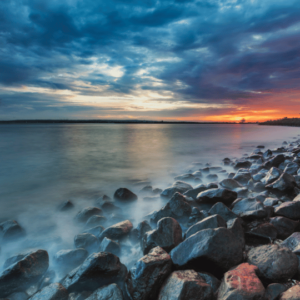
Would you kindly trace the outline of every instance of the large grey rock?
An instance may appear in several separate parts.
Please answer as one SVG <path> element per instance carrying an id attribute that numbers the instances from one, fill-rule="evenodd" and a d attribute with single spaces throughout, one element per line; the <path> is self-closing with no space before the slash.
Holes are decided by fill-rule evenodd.
<path id="1" fill-rule="evenodd" d="M 175 193 L 180 193 L 182 194 L 188 191 L 188 190 L 192 190 L 193 188 L 191 185 L 185 182 L 181 181 L 176 181 L 172 186 L 164 190 L 163 191 L 160 195 L 161 197 L 170 199 L 171 198 L 172 198 Z"/>
<path id="2" fill-rule="evenodd" d="M 251 178 L 252 178 L 251 174 L 248 169 L 239 169 L 238 171 L 233 178 L 235 180 L 241 184 L 244 185 L 246 185 Z"/>
<path id="3" fill-rule="evenodd" d="M 133 192 L 126 188 L 120 188 L 116 190 L 114 194 L 114 199 L 118 201 L 122 201 L 125 202 L 137 200 L 137 195 L 133 193 Z"/>
<path id="4" fill-rule="evenodd" d="M 99 288 L 112 283 L 123 284 L 127 274 L 127 270 L 125 266 L 121 263 L 118 257 L 113 254 L 104 252 L 100 252 L 98 253 L 94 253 L 88 256 L 81 266 L 74 270 L 69 273 L 64 279 L 62 283 L 68 290 L 69 292 L 94 291 Z"/>
<path id="5" fill-rule="evenodd" d="M 284 172 L 289 174 L 292 175 L 296 175 L 299 168 L 299 165 L 298 164 L 294 162 L 291 162 L 287 164 L 284 170 Z"/>
<path id="6" fill-rule="evenodd" d="M 224 278 L 220 286 L 217 299 L 220 300 L 233 300 L 237 299 L 250 300 L 265 300 L 264 296 L 265 292 L 265 288 L 260 280 L 257 276 L 256 272 L 258 270 L 256 266 L 251 265 L 247 263 L 244 263 L 225 273 Z"/>
<path id="7" fill-rule="evenodd" d="M 202 184 L 200 184 L 200 185 L 196 187 L 193 189 L 187 191 L 182 195 L 189 197 L 190 197 L 195 200 L 196 200 L 198 194 L 208 189 L 206 185 Z"/>
<path id="8" fill-rule="evenodd" d="M 299 222 L 283 217 L 274 217 L 270 219 L 270 223 L 277 229 L 278 237 L 278 238 L 283 239 L 285 239 L 291 235 L 296 230 L 296 226 L 297 228 Z"/>
<path id="9" fill-rule="evenodd" d="M 64 269 L 66 269 L 69 271 L 79 266 L 86 259 L 88 255 L 88 251 L 86 249 L 80 248 L 79 249 L 63 250 L 58 251 L 54 256 L 54 262 L 59 266 Z"/>
<path id="10" fill-rule="evenodd" d="M 292 251 L 287 248 L 279 246 L 275 244 L 271 244 L 269 245 L 265 245 L 251 249 L 247 255 L 247 260 L 249 263 L 258 267 L 258 275 L 260 278 L 274 282 L 290 279 L 297 273 L 298 267 L 298 259 L 296 255 Z"/>
<path id="11" fill-rule="evenodd" d="M 30 296 L 29 300 L 67 300 L 68 298 L 68 294 L 69 294 L 65 287 L 63 286 L 59 283 L 52 283 L 36 293 L 31 297 Z"/>
<path id="12" fill-rule="evenodd" d="M 278 168 L 281 163 L 284 162 L 285 158 L 286 157 L 282 154 L 279 154 L 275 156 L 264 163 L 264 167 L 269 169 L 273 167 L 274 167 Z"/>
<path id="13" fill-rule="evenodd" d="M 213 229 L 221 227 L 227 228 L 227 226 L 226 222 L 221 216 L 217 215 L 213 215 L 206 218 L 192 226 L 188 229 L 185 236 L 188 238 L 195 233 L 204 229 L 209 229 L 209 228 Z"/>
<path id="14" fill-rule="evenodd" d="M 266 222 L 266 223 L 259 224 L 256 226 L 252 228 L 251 228 L 249 232 L 259 236 L 262 237 L 268 238 L 271 241 L 275 240 L 277 237 L 277 230 L 275 226 L 270 223 Z"/>
<path id="15" fill-rule="evenodd" d="M 276 180 L 281 176 L 282 172 L 282 171 L 275 167 L 271 168 L 263 179 L 261 179 L 261 182 L 266 185 L 270 184 Z"/>
<path id="16" fill-rule="evenodd" d="M 221 283 L 216 277 L 209 273 L 203 272 L 198 272 L 198 273 L 206 283 L 210 285 L 212 287 L 213 293 L 216 293 Z"/>
<path id="17" fill-rule="evenodd" d="M 191 267 L 195 270 L 207 271 L 214 275 L 218 275 L 241 262 L 243 258 L 243 251 L 239 240 L 231 231 L 225 228 L 219 228 L 215 229 L 208 229 L 202 230 L 191 236 L 184 241 L 171 251 L 171 257 L 174 264 L 178 267 L 184 267 L 186 268 Z"/>
<path id="18" fill-rule="evenodd" d="M 147 221 L 141 221 L 136 228 L 132 230 L 130 234 L 132 242 L 134 243 L 141 242 L 143 238 L 145 233 L 152 230 L 152 228 Z"/>
<path id="19" fill-rule="evenodd" d="M 81 233 L 83 234 L 79 234 L 74 237 L 74 244 L 76 248 L 83 248 L 87 250 L 89 252 L 94 252 L 99 246 L 99 241 L 97 237 L 89 233 Z"/>
<path id="20" fill-rule="evenodd" d="M 278 300 L 299 300 L 300 298 L 300 285 L 295 285 L 293 286 L 284 292 L 279 296 Z"/>
<path id="21" fill-rule="evenodd" d="M 245 245 L 245 239 L 244 230 L 242 222 L 240 218 L 236 218 L 238 219 L 234 219 L 231 223 L 231 221 L 227 222 L 227 227 L 234 235 L 238 240 L 242 249 L 244 249 Z"/>
<path id="22" fill-rule="evenodd" d="M 248 219 L 263 218 L 267 216 L 267 212 L 264 205 L 261 202 L 254 198 L 245 198 L 235 204 L 232 209 L 232 212 L 241 217 L 241 218 Z"/>
<path id="23" fill-rule="evenodd" d="M 223 203 L 219 202 L 218 201 L 209 211 L 209 213 L 212 215 L 216 215 L 216 214 L 220 216 L 227 222 L 232 223 L 238 216 L 234 213 L 226 206 Z"/>
<path id="24" fill-rule="evenodd" d="M 112 240 L 105 237 L 102 241 L 99 247 L 99 252 L 109 252 L 114 254 L 118 256 L 120 255 L 121 251 L 120 244 Z"/>
<path id="25" fill-rule="evenodd" d="M 291 201 L 289 202 L 285 202 L 280 205 L 276 207 L 274 213 L 278 216 L 282 216 L 291 219 L 296 220 L 300 219 L 300 201 Z"/>
<path id="26" fill-rule="evenodd" d="M 207 203 L 214 204 L 218 202 L 221 202 L 227 205 L 230 205 L 233 201 L 237 199 L 237 193 L 233 191 L 227 189 L 221 188 L 218 188 L 214 189 L 210 189 L 206 191 L 204 191 L 198 194 L 197 197 L 196 201 L 199 203 Z"/>
<path id="27" fill-rule="evenodd" d="M 0 224 L 0 237 L 3 241 L 7 241 L 22 237 L 25 235 L 25 230 L 21 227 L 17 221 L 13 220 L 9 220 Z"/>
<path id="28" fill-rule="evenodd" d="M 183 195 L 179 193 L 175 193 L 171 199 L 163 208 L 158 211 L 154 212 L 151 218 L 151 223 L 152 223 L 156 224 L 159 220 L 165 217 L 168 217 L 173 218 L 180 222 L 184 223 L 188 222 L 192 209 L 192 208 L 186 200 L 186 199 Z"/>
<path id="29" fill-rule="evenodd" d="M 95 291 L 92 295 L 85 299 L 88 300 L 121 300 L 125 299 L 123 297 L 122 292 L 118 286 L 118 285 L 113 283 L 113 284 L 108 285 L 100 288 Z"/>
<path id="30" fill-rule="evenodd" d="M 207 211 L 202 210 L 200 211 L 197 207 L 193 207 L 189 220 L 187 226 L 188 224 L 188 228 L 189 227 L 201 221 L 210 215 Z"/>
<path id="31" fill-rule="evenodd" d="M 246 169 L 250 168 L 252 164 L 250 161 L 238 161 L 240 162 L 236 162 L 236 164 L 234 166 L 235 169 L 242 169 L 240 168 Z"/>
<path id="32" fill-rule="evenodd" d="M 261 181 L 266 175 L 268 172 L 268 170 L 266 169 L 261 169 L 260 171 L 252 176 L 253 180 L 257 182 L 257 181 Z"/>
<path id="33" fill-rule="evenodd" d="M 223 180 L 219 183 L 222 187 L 227 189 L 234 190 L 237 188 L 240 188 L 244 186 L 240 184 L 240 183 L 233 179 L 225 179 Z"/>
<path id="34" fill-rule="evenodd" d="M 281 246 L 286 247 L 292 251 L 294 253 L 298 255 L 300 255 L 300 232 L 294 232 L 293 234 L 286 239 L 281 243 Z"/>
<path id="35" fill-rule="evenodd" d="M 271 283 L 273 284 L 269 284 L 266 290 L 265 295 L 265 300 L 273 300 L 277 299 L 278 296 L 282 293 L 287 290 L 287 288 L 284 284 L 276 283 Z"/>
<path id="36" fill-rule="evenodd" d="M 101 241 L 106 237 L 113 240 L 117 240 L 121 239 L 125 237 L 129 234 L 133 227 L 132 223 L 128 220 L 124 220 L 126 221 L 120 222 L 109 227 L 103 231 L 99 237 L 100 242 Z"/>
<path id="37" fill-rule="evenodd" d="M 166 252 L 160 247 L 154 247 L 148 254 L 141 258 L 129 272 L 126 282 L 126 288 L 127 292 L 132 300 L 148 300 L 157 299 L 158 294 L 162 284 L 167 277 L 171 273 L 172 267 L 172 263 L 170 255 Z"/>
<path id="38" fill-rule="evenodd" d="M 38 251 L 31 252 L 20 260 L 11 265 L 0 274 L 0 297 L 4 298 L 11 294 L 15 292 L 22 291 L 29 287 L 31 284 L 35 284 L 44 274 L 47 270 L 49 266 L 49 257 L 47 251 L 43 250 L 36 250 Z"/>
<path id="39" fill-rule="evenodd" d="M 91 216 L 96 215 L 102 215 L 102 210 L 100 208 L 94 207 L 87 207 L 78 212 L 78 213 L 75 217 L 75 221 L 82 223 L 86 223 Z"/>
<path id="40" fill-rule="evenodd" d="M 211 286 L 207 284 L 199 274 L 193 270 L 185 270 L 183 271 L 176 271 L 171 274 L 165 282 L 161 289 L 159 295 L 158 300 L 185 300 L 187 299 L 192 300 L 196 300 L 200 299 L 205 300 L 213 300 L 213 294 Z"/>
<path id="41" fill-rule="evenodd" d="M 170 251 L 180 243 L 182 242 L 182 230 L 179 224 L 175 219 L 167 217 L 160 220 L 157 224 L 157 229 L 150 231 L 146 232 L 143 238 L 142 247 L 143 253 L 146 254 L 153 248 L 159 246 L 168 252 Z"/>
<path id="42" fill-rule="evenodd" d="M 87 221 L 85 227 L 88 228 L 93 228 L 100 225 L 101 226 L 105 224 L 107 220 L 106 217 L 97 215 L 94 215 L 90 217 Z"/>
<path id="43" fill-rule="evenodd" d="M 84 233 L 89 233 L 97 237 L 98 238 L 100 237 L 102 233 L 105 229 L 103 226 L 99 225 L 100 226 L 93 227 L 88 229 L 83 232 Z"/>
<path id="44" fill-rule="evenodd" d="M 283 173 L 277 180 L 272 183 L 267 185 L 266 188 L 271 189 L 277 190 L 283 192 L 289 192 L 293 190 L 296 186 L 296 182 L 294 177 L 291 175 L 287 173 Z"/>

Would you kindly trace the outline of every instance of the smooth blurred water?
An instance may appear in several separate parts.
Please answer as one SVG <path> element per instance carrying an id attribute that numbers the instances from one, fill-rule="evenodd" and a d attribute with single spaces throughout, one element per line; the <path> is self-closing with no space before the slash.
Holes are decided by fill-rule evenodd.
<path id="1" fill-rule="evenodd" d="M 94 205 L 95 201 L 104 193 L 111 196 L 118 187 L 128 187 L 137 192 L 142 188 L 133 184 L 140 180 L 150 181 L 154 187 L 165 188 L 173 182 L 174 176 L 186 172 L 192 162 L 210 163 L 215 166 L 221 165 L 223 157 L 240 157 L 246 153 L 251 153 L 260 143 L 269 148 L 280 147 L 284 140 L 290 141 L 300 133 L 300 129 L 291 127 L 279 127 L 252 125 L 142 124 L 33 124 L 31 125 L 0 125 L 0 220 L 12 218 L 18 220 L 28 233 L 28 239 L 33 237 L 42 238 L 52 242 L 46 248 L 53 247 L 53 253 L 63 246 L 55 247 L 50 237 L 63 240 L 66 246 L 72 247 L 74 234 L 78 233 L 79 229 L 74 229 L 73 218 L 81 207 Z M 162 206 L 162 202 L 144 202 L 140 196 L 138 201 L 122 210 L 135 223 L 145 215 Z M 57 212 L 56 207 L 60 202 L 72 199 L 76 205 L 74 212 L 67 216 Z M 13 250 L 8 247 L 2 256 L 3 260 Z M 15 252 L 26 244 L 14 248 Z"/>

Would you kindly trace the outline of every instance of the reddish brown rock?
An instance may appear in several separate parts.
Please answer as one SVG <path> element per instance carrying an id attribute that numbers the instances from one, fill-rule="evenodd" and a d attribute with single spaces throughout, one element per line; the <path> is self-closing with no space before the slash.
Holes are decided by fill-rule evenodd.
<path id="1" fill-rule="evenodd" d="M 284 292 L 280 295 L 279 300 L 299 300 L 300 298 L 300 286 L 298 285 L 296 285 L 292 287 L 291 288 Z"/>

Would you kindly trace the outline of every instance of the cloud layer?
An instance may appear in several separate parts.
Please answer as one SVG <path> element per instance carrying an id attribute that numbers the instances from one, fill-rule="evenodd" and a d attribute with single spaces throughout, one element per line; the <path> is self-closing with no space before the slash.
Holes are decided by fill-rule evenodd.
<path id="1" fill-rule="evenodd" d="M 293 116 L 299 114 L 300 84 L 300 2 L 291 0 L 262 1 L 254 0 L 191 0 L 155 1 L 119 0 L 103 1 L 81 0 L 5 0 L 0 2 L 0 119 L 51 118 L 126 118 L 196 120 L 237 120 L 244 117 L 249 120 L 272 118 L 282 116 Z"/>

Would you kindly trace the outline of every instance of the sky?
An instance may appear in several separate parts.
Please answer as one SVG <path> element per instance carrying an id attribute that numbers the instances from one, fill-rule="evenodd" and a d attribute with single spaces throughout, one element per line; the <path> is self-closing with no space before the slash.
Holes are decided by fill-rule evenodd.
<path id="1" fill-rule="evenodd" d="M 0 120 L 29 119 L 136 119 L 159 120 L 203 121 L 260 121 L 285 117 L 299 117 L 300 109 L 300 0 L 175 0 L 171 1 L 133 0 L 0 0 Z"/>

